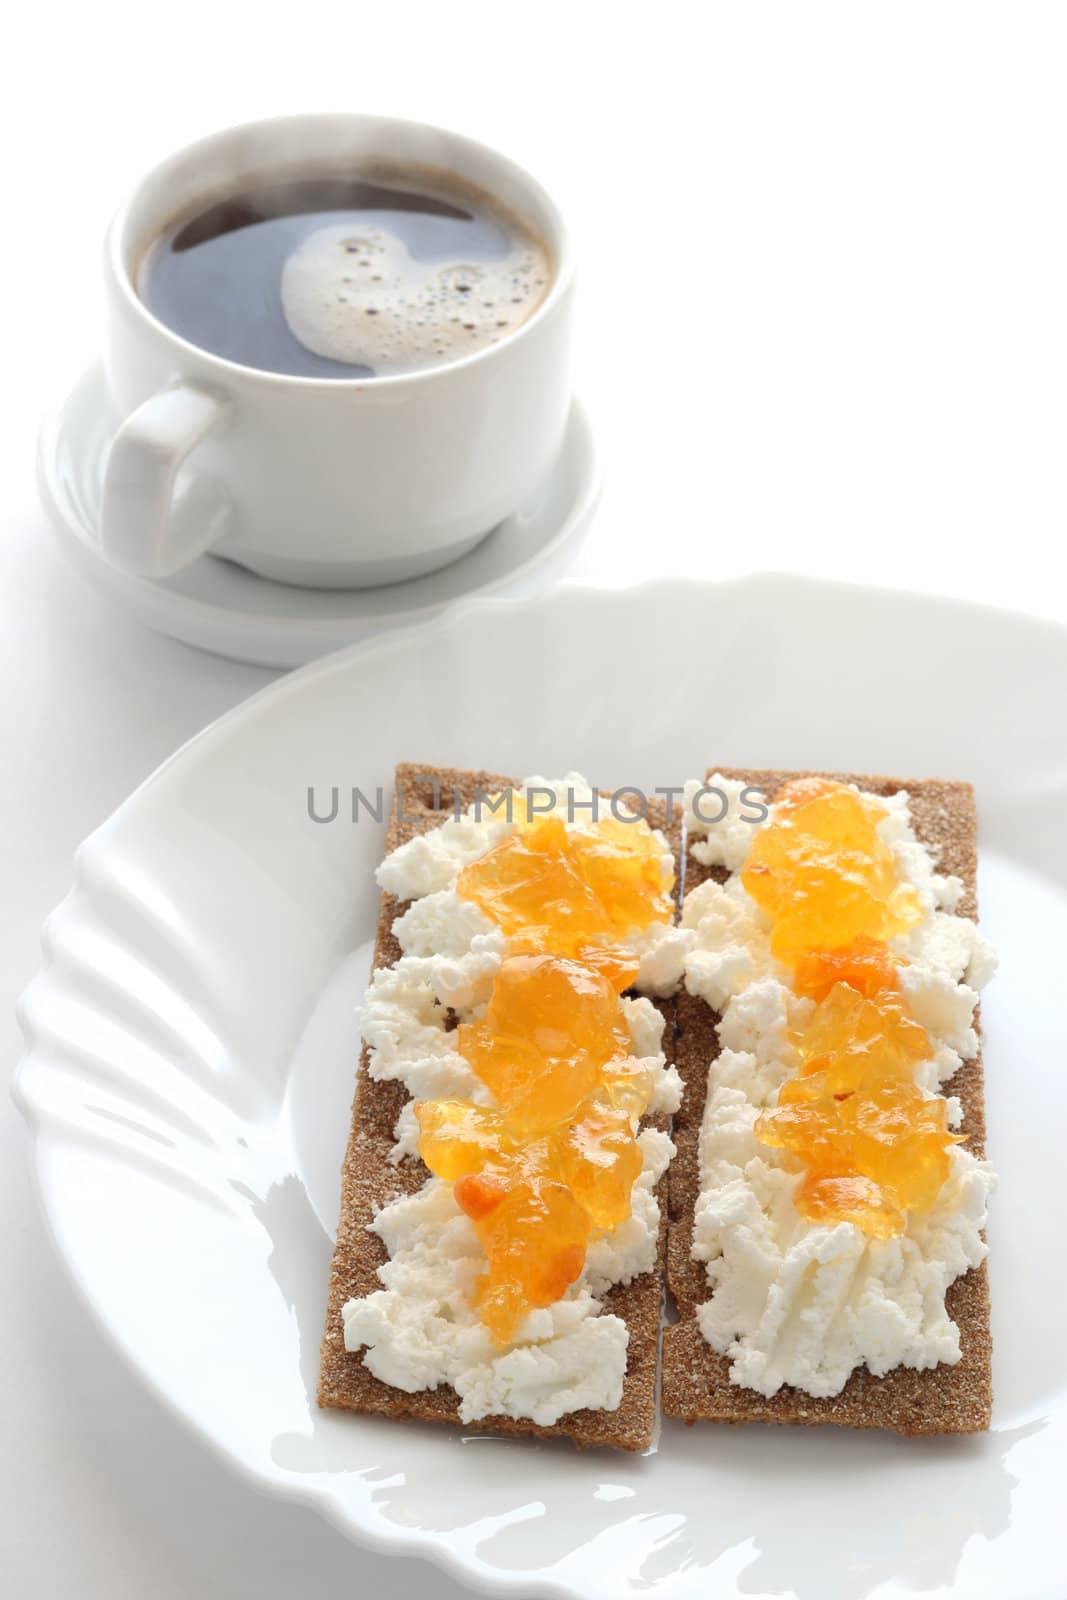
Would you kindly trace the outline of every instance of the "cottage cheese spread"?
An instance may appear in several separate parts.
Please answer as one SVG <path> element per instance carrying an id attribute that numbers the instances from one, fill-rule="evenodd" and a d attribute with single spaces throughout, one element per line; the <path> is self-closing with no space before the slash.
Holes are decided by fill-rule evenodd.
<path id="1" fill-rule="evenodd" d="M 983 1259 L 987 1199 L 995 1180 L 990 1168 L 961 1147 L 952 1148 L 949 1177 L 934 1207 L 924 1215 L 911 1214 L 901 1238 L 874 1240 L 849 1222 L 821 1226 L 804 1220 L 793 1201 L 801 1175 L 787 1170 L 780 1152 L 757 1141 L 753 1126 L 761 1109 L 776 1104 L 779 1088 L 797 1064 L 787 1031 L 803 1021 L 812 1003 L 792 995 L 786 969 L 770 954 L 769 921 L 746 893 L 739 877 L 755 828 L 735 820 L 741 785 L 715 777 L 709 783 L 731 795 L 730 822 L 719 831 L 712 825 L 692 849 L 698 860 L 731 870 L 725 885 L 709 881 L 687 895 L 681 920 L 689 938 L 685 985 L 723 1015 L 718 1029 L 723 1050 L 712 1068 L 700 1142 L 700 1193 L 696 1208 L 693 1255 L 706 1263 L 711 1295 L 697 1313 L 707 1343 L 731 1359 L 731 1381 L 770 1396 L 787 1383 L 818 1397 L 836 1395 L 859 1364 L 880 1376 L 898 1365 L 923 1368 L 960 1359 L 959 1332 L 945 1310 L 944 1293 L 955 1278 Z M 917 889 L 925 912 L 921 923 L 891 943 L 911 1010 L 930 1035 L 935 1054 L 917 1071 L 917 1082 L 932 1094 L 978 1051 L 973 1016 L 978 990 L 995 968 L 995 957 L 971 919 L 953 914 L 963 888 L 957 879 L 941 876 L 911 827 L 906 793 L 878 801 L 889 810 L 878 830 L 893 849 L 900 877 Z"/>
<path id="2" fill-rule="evenodd" d="M 365 1364 L 381 1380 L 408 1393 L 449 1382 L 459 1395 L 464 1423 L 489 1415 L 527 1417 L 546 1426 L 579 1408 L 615 1409 L 620 1403 L 629 1336 L 620 1317 L 600 1313 L 600 1297 L 612 1283 L 625 1283 L 654 1265 L 660 1212 L 652 1189 L 665 1170 L 674 1148 L 667 1136 L 651 1128 L 638 1136 L 644 1164 L 633 1191 L 631 1218 L 591 1246 L 582 1279 L 553 1307 L 529 1312 L 514 1344 L 503 1353 L 495 1348 L 470 1299 L 474 1283 L 485 1262 L 474 1228 L 455 1202 L 451 1185 L 433 1177 L 415 1194 L 382 1208 L 372 1226 L 388 1248 L 390 1259 L 378 1270 L 383 1289 L 345 1304 L 343 1314 L 346 1349 L 366 1347 Z"/>
<path id="3" fill-rule="evenodd" d="M 601 1299 L 611 1285 L 626 1282 L 655 1266 L 661 1214 L 654 1190 L 675 1150 L 668 1136 L 654 1128 L 638 1135 L 643 1167 L 632 1189 L 630 1218 L 590 1244 L 583 1274 L 559 1302 L 528 1314 L 513 1344 L 503 1351 L 494 1346 L 469 1297 L 485 1259 L 473 1226 L 455 1202 L 451 1185 L 431 1177 L 419 1191 L 383 1207 L 372 1225 L 385 1244 L 390 1258 L 378 1271 L 383 1288 L 343 1307 L 344 1341 L 382 1381 L 409 1392 L 451 1383 L 458 1395 L 465 1423 L 489 1415 L 525 1416 L 544 1426 L 582 1407 L 613 1409 L 620 1404 L 629 1334 L 621 1318 L 601 1312 Z M 403 954 L 393 967 L 374 974 L 361 1017 L 371 1077 L 403 1082 L 410 1096 L 394 1128 L 394 1162 L 418 1155 L 414 1100 L 453 1097 L 490 1105 L 490 1092 L 453 1047 L 450 1012 L 464 1022 L 481 1015 L 505 951 L 505 939 L 492 922 L 454 890 L 459 871 L 514 830 L 502 812 L 476 817 L 473 809 L 391 852 L 377 872 L 380 885 L 411 905 L 393 927 Z M 671 1114 L 681 1102 L 681 1081 L 662 1051 L 663 1019 L 645 996 L 621 1001 L 636 1055 L 655 1079 L 650 1112 Z M 658 995 L 678 986 L 687 940 L 665 925 L 622 941 L 641 962 L 638 985 Z M 527 779 L 522 789 L 552 792 L 560 815 L 577 829 L 591 828 L 590 786 L 576 773 L 561 780 Z M 665 868 L 674 869 L 664 841 Z"/>
<path id="4" fill-rule="evenodd" d="M 510 822 L 502 805 L 492 810 L 485 802 L 395 849 L 378 868 L 378 884 L 402 901 L 416 901 L 395 929 L 405 952 L 429 954 L 466 948 L 464 940 L 466 929 L 492 930 L 492 925 L 476 907 L 459 901 L 455 895 L 439 901 L 434 896 L 451 891 L 461 870 L 515 830 L 515 812 Z M 653 924 L 622 941 L 622 947 L 639 960 L 637 985 L 645 994 L 661 997 L 672 995 L 681 983 L 687 940 L 673 924 Z M 607 816 L 609 803 L 597 795 L 582 775 L 573 772 L 558 780 L 532 776 L 519 785 L 520 793 L 533 797 L 538 807 L 562 818 L 576 832 L 590 832 L 595 828 L 594 804 Z M 665 840 L 658 834 L 664 848 L 664 872 L 673 871 L 673 859 Z M 616 804 L 618 815 L 637 815 L 620 800 Z"/>

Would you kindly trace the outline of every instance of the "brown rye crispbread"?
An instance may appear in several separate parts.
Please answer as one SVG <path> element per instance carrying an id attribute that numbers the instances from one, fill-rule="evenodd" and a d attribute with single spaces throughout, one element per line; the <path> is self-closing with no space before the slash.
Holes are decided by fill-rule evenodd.
<path id="1" fill-rule="evenodd" d="M 421 1161 L 409 1158 L 396 1165 L 390 1160 L 397 1116 L 407 1097 L 403 1084 L 371 1079 L 365 1046 L 359 1064 L 350 1136 L 342 1170 L 341 1212 L 330 1278 L 318 1400 L 321 1406 L 400 1419 L 459 1424 L 459 1398 L 450 1386 L 407 1394 L 380 1381 L 365 1366 L 362 1353 L 347 1352 L 343 1342 L 342 1307 L 349 1298 L 367 1295 L 381 1286 L 376 1271 L 387 1257 L 383 1243 L 367 1228 L 377 1211 L 399 1195 L 416 1191 L 430 1176 Z M 616 1411 L 580 1410 L 547 1427 L 519 1418 L 488 1416 L 465 1426 L 471 1431 L 569 1438 L 578 1447 L 607 1446 L 638 1452 L 652 1443 L 656 1411 L 656 1383 L 666 1237 L 667 1176 L 657 1186 L 661 1217 L 657 1267 L 627 1285 L 615 1285 L 604 1298 L 604 1311 L 619 1315 L 630 1330 L 622 1400 Z M 481 795 L 514 786 L 516 780 L 497 774 L 403 764 L 397 768 L 395 801 L 386 841 L 387 852 L 448 820 L 458 795 L 465 808 Z M 407 906 L 382 893 L 373 968 L 393 965 L 401 953 L 391 927 Z M 665 1017 L 664 1047 L 669 1062 L 674 1029 L 674 1002 L 659 1003 Z M 677 862 L 680 849 L 679 822 L 665 829 Z M 663 826 L 663 814 L 649 805 L 648 817 L 653 826 Z M 643 1125 L 667 1128 L 669 1119 L 652 1117 Z M 431 778 L 439 780 L 436 798 Z"/>
<path id="2" fill-rule="evenodd" d="M 864 1368 L 854 1371 L 839 1396 L 819 1399 L 785 1386 L 770 1398 L 729 1382 L 729 1361 L 705 1343 L 696 1320 L 696 1309 L 709 1295 L 704 1264 L 691 1259 L 694 1211 L 699 1189 L 698 1146 L 709 1075 L 720 1047 L 715 1027 L 720 1019 L 704 1001 L 683 991 L 677 1002 L 676 1061 L 686 1089 L 672 1133 L 678 1151 L 669 1172 L 668 1286 L 678 1311 L 678 1322 L 663 1331 L 662 1398 L 664 1414 L 690 1423 L 705 1420 L 738 1424 L 760 1422 L 806 1425 L 828 1424 L 888 1430 L 907 1435 L 978 1432 L 989 1427 L 992 1394 L 988 1280 L 985 1263 L 956 1280 L 947 1293 L 947 1309 L 960 1328 L 962 1354 L 959 1363 L 918 1371 L 900 1367 L 879 1378 Z M 934 779 L 918 780 L 840 773 L 820 774 L 884 796 L 906 788 L 916 835 L 936 853 L 939 871 L 960 877 L 964 886 L 959 913 L 976 917 L 976 819 L 973 790 L 967 783 Z M 960 1098 L 967 1147 L 981 1157 L 986 1133 L 981 1055 L 961 1067 L 942 1092 Z M 716 768 L 712 772 L 756 786 L 771 800 L 788 780 L 811 774 L 789 771 Z M 687 852 L 685 892 L 712 876 L 724 881 L 725 870 L 702 866 Z"/>

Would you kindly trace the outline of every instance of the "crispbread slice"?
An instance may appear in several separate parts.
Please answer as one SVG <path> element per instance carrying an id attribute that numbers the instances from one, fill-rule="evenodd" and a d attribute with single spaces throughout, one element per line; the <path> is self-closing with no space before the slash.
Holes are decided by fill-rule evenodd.
<path id="1" fill-rule="evenodd" d="M 451 1386 L 409 1394 L 380 1382 L 364 1365 L 362 1353 L 348 1353 L 343 1342 L 342 1307 L 350 1297 L 366 1295 L 381 1286 L 375 1272 L 386 1258 L 385 1246 L 367 1227 L 377 1210 L 402 1193 L 415 1192 L 429 1176 L 422 1162 L 408 1158 L 396 1166 L 390 1161 L 395 1121 L 407 1096 L 402 1083 L 375 1082 L 369 1075 L 366 1048 L 360 1061 L 350 1137 L 342 1171 L 341 1213 L 330 1279 L 318 1401 L 321 1406 L 412 1420 L 458 1423 L 459 1400 Z M 630 1334 L 621 1406 L 612 1412 L 587 1409 L 569 1414 L 553 1426 L 543 1427 L 523 1418 L 487 1417 L 466 1426 L 472 1431 L 570 1438 L 579 1447 L 608 1446 L 637 1452 L 650 1446 L 653 1435 L 663 1269 L 666 1247 L 667 1175 L 656 1188 L 662 1216 L 657 1267 L 626 1285 L 616 1285 L 605 1298 L 604 1309 L 624 1319 Z M 516 780 L 501 775 L 401 764 L 396 773 L 396 800 L 386 842 L 387 852 L 448 819 L 458 793 L 464 807 L 473 803 L 477 792 L 487 793 L 513 786 Z M 383 893 L 377 932 L 374 969 L 394 964 L 401 953 L 391 927 L 406 905 Z M 650 804 L 649 823 L 663 827 L 678 861 L 680 850 L 680 825 L 668 829 Z M 664 1049 L 670 1062 L 673 1036 L 673 1001 L 659 1005 L 665 1016 Z M 644 1126 L 669 1127 L 667 1118 L 649 1118 Z M 434 809 L 433 777 L 439 781 L 438 809 Z"/>
<path id="2" fill-rule="evenodd" d="M 821 1400 L 789 1387 L 769 1399 L 729 1381 L 729 1362 L 704 1341 L 694 1314 L 709 1292 L 704 1265 L 691 1259 L 694 1211 L 699 1189 L 698 1148 L 710 1065 L 718 1054 L 717 1015 L 701 1000 L 683 991 L 679 997 L 676 1060 L 686 1091 L 671 1134 L 678 1149 L 669 1173 L 670 1211 L 667 1282 L 678 1309 L 679 1322 L 664 1330 L 662 1384 L 664 1414 L 687 1421 L 708 1420 L 732 1423 L 769 1422 L 806 1425 L 827 1424 L 891 1430 L 905 1435 L 978 1432 L 989 1427 L 992 1395 L 988 1281 L 985 1263 L 955 1281 L 948 1291 L 946 1306 L 961 1330 L 961 1362 L 919 1372 L 901 1367 L 878 1379 L 865 1368 L 854 1371 L 839 1396 Z M 820 774 L 884 796 L 906 788 L 917 837 L 938 851 L 940 871 L 957 875 L 965 885 L 959 913 L 976 917 L 976 821 L 973 790 L 969 783 L 830 773 Z M 943 1091 L 960 1097 L 968 1147 L 981 1157 L 985 1137 L 983 1075 L 980 1056 L 964 1064 Z M 773 798 L 785 783 L 806 773 L 715 768 L 723 777 L 744 780 Z M 711 876 L 724 879 L 725 871 L 703 867 L 687 853 L 685 892 Z"/>

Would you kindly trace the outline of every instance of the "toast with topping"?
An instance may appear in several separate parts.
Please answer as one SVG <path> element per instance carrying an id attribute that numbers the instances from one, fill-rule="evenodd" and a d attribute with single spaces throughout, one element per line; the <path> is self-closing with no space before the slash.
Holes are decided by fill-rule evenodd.
<path id="1" fill-rule="evenodd" d="M 770 1395 L 731 1378 L 731 1353 L 711 1347 L 698 1320 L 711 1295 L 707 1259 L 693 1259 L 695 1225 L 701 1201 L 701 1137 L 709 1086 L 716 1087 L 722 1015 L 703 998 L 684 987 L 677 1000 L 676 1060 L 685 1085 L 684 1097 L 672 1129 L 677 1151 L 669 1172 L 670 1210 L 668 1281 L 678 1320 L 663 1332 L 663 1413 L 686 1422 L 825 1424 L 890 1430 L 903 1434 L 972 1433 L 989 1427 L 992 1394 L 989 1290 L 984 1260 L 957 1276 L 946 1292 L 945 1309 L 959 1330 L 959 1359 L 918 1369 L 899 1364 L 878 1377 L 866 1364 L 855 1367 L 838 1393 L 819 1396 L 785 1383 Z M 760 789 L 771 802 L 798 779 L 823 778 L 883 798 L 907 792 L 915 838 L 935 857 L 938 874 L 952 874 L 963 887 L 954 909 L 960 917 L 976 919 L 976 816 L 972 787 L 962 782 L 764 770 L 715 769 L 715 777 Z M 938 1091 L 958 1102 L 961 1147 L 981 1159 L 985 1141 L 983 1073 L 979 1048 Z M 685 901 L 711 879 L 725 886 L 732 873 L 714 863 L 699 834 L 689 833 L 685 866 Z M 778 1322 L 773 1339 L 803 1339 L 805 1332 L 787 1319 Z M 732 1314 L 742 1323 L 745 1309 L 734 1304 L 718 1320 L 719 1343 Z"/>
<path id="2" fill-rule="evenodd" d="M 663 1267 L 666 1247 L 667 1183 L 665 1175 L 655 1186 L 660 1216 L 655 1268 L 610 1288 L 602 1299 L 603 1313 L 622 1319 L 628 1334 L 621 1402 L 613 1409 L 579 1408 L 544 1426 L 524 1416 L 486 1415 L 462 1424 L 459 1396 L 448 1384 L 408 1391 L 377 1378 L 364 1362 L 365 1351 L 345 1348 L 344 1309 L 348 1303 L 373 1295 L 381 1286 L 379 1271 L 389 1260 L 383 1240 L 369 1228 L 381 1210 L 402 1195 L 413 1195 L 426 1184 L 430 1173 L 416 1154 L 396 1158 L 396 1128 L 409 1097 L 403 1083 L 373 1077 L 366 1045 L 360 1061 L 349 1143 L 343 1165 L 341 1214 L 331 1272 L 318 1399 L 321 1406 L 403 1419 L 459 1424 L 473 1430 L 567 1438 L 578 1446 L 610 1446 L 629 1451 L 646 1450 L 653 1438 Z M 397 769 L 395 802 L 387 837 L 388 853 L 438 827 L 454 814 L 456 800 L 466 808 L 478 795 L 513 788 L 515 780 L 497 774 L 403 765 Z M 375 972 L 394 967 L 402 953 L 393 927 L 409 906 L 383 891 L 374 958 Z M 663 828 L 678 870 L 681 826 L 664 827 L 664 815 L 649 807 L 649 823 Z M 668 1063 L 673 1059 L 673 1001 L 653 1002 L 666 1021 L 662 1047 Z M 669 1117 L 655 1113 L 642 1118 L 641 1128 L 668 1128 Z"/>

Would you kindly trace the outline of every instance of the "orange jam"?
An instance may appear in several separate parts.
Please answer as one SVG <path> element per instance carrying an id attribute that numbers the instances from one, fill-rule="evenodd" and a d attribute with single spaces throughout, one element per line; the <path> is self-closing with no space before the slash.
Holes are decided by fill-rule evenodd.
<path id="1" fill-rule="evenodd" d="M 642 822 L 624 823 L 612 817 L 599 820 L 593 830 L 569 830 L 561 817 L 548 816 L 520 822 L 512 834 L 462 870 L 457 881 L 457 894 L 472 901 L 505 932 L 515 950 L 549 951 L 577 958 L 604 971 L 620 991 L 633 981 L 637 964 L 612 950 L 621 935 L 670 919 L 673 876 L 663 876 L 662 846 Z"/>
<path id="2" fill-rule="evenodd" d="M 795 1075 L 782 1086 L 776 1107 L 763 1112 L 754 1126 L 761 1142 L 790 1152 L 806 1170 L 795 1199 L 800 1213 L 812 1221 L 849 1221 L 877 1238 L 900 1235 L 908 1212 L 928 1210 L 948 1176 L 950 1147 L 958 1140 L 948 1130 L 946 1100 L 926 1097 L 915 1082 L 915 1067 L 932 1054 L 930 1039 L 910 1013 L 885 941 L 917 920 L 922 911 L 914 891 L 898 883 L 891 851 L 875 832 L 884 810 L 840 785 L 813 778 L 785 788 L 774 821 L 759 835 L 741 876 L 746 889 L 772 918 L 771 949 L 794 967 L 793 992 L 816 1002 L 808 1021 L 791 1036 L 801 1059 Z"/>
<path id="3" fill-rule="evenodd" d="M 815 949 L 800 957 L 794 972 L 793 989 L 797 995 L 819 1001 L 824 999 L 836 983 L 844 983 L 857 992 L 869 996 L 882 992 L 899 990 L 899 980 L 885 943 L 860 935 L 849 943 L 831 950 Z"/>
<path id="4" fill-rule="evenodd" d="M 502 963 L 484 1018 L 458 1028 L 458 1048 L 494 1096 L 495 1106 L 486 1109 L 458 1099 L 417 1104 L 420 1156 L 432 1172 L 453 1183 L 456 1200 L 474 1224 L 489 1263 L 475 1293 L 481 1316 L 497 1343 L 507 1344 L 527 1310 L 552 1304 L 581 1273 L 589 1239 L 629 1216 L 631 1187 L 643 1164 L 633 1129 L 648 1103 L 652 1083 L 633 1057 L 614 988 L 600 973 L 566 957 L 541 954 L 511 956 Z"/>
<path id="5" fill-rule="evenodd" d="M 771 949 L 779 959 L 792 964 L 812 949 L 839 947 L 861 936 L 883 941 L 905 931 L 922 916 L 915 891 L 897 881 L 892 851 L 876 830 L 886 811 L 841 785 L 826 787 L 826 780 L 802 780 L 784 789 L 774 821 L 757 833 L 741 876 L 745 889 L 772 920 Z"/>
<path id="6" fill-rule="evenodd" d="M 631 1043 L 613 987 L 602 975 L 575 960 L 547 954 L 511 955 L 501 964 L 484 1017 L 457 1029 L 457 1048 L 489 1089 L 515 1129 L 536 1135 L 570 1119 L 594 1091 L 626 1072 Z"/>
<path id="7" fill-rule="evenodd" d="M 946 1127 L 947 1102 L 941 1098 L 926 1099 L 916 1084 L 890 1080 L 865 1084 L 862 1091 L 836 1096 L 824 1086 L 811 1096 L 798 1078 L 784 1086 L 775 1109 L 762 1113 L 755 1127 L 762 1142 L 790 1151 L 808 1168 L 795 1200 L 801 1214 L 815 1221 L 850 1221 L 877 1238 L 891 1238 L 903 1232 L 907 1210 L 926 1211 L 932 1206 L 949 1173 L 949 1148 L 959 1140 Z"/>
<path id="8" fill-rule="evenodd" d="M 652 1077 L 633 1056 L 631 1038 L 618 997 L 637 975 L 637 962 L 618 947 L 626 933 L 670 919 L 673 875 L 664 873 L 663 848 L 646 824 L 606 818 L 578 832 L 554 816 L 531 818 L 522 808 L 513 834 L 461 871 L 456 888 L 501 928 L 509 943 L 483 1016 L 456 1029 L 456 1047 L 494 1097 L 488 1109 L 459 1099 L 418 1103 L 419 1152 L 429 1170 L 453 1185 L 457 1203 L 471 1220 L 487 1257 L 487 1270 L 478 1278 L 474 1297 L 483 1321 L 497 1345 L 510 1343 L 527 1311 L 552 1305 L 582 1273 L 590 1240 L 629 1217 L 632 1187 L 643 1163 L 634 1132 L 652 1094 Z"/>

